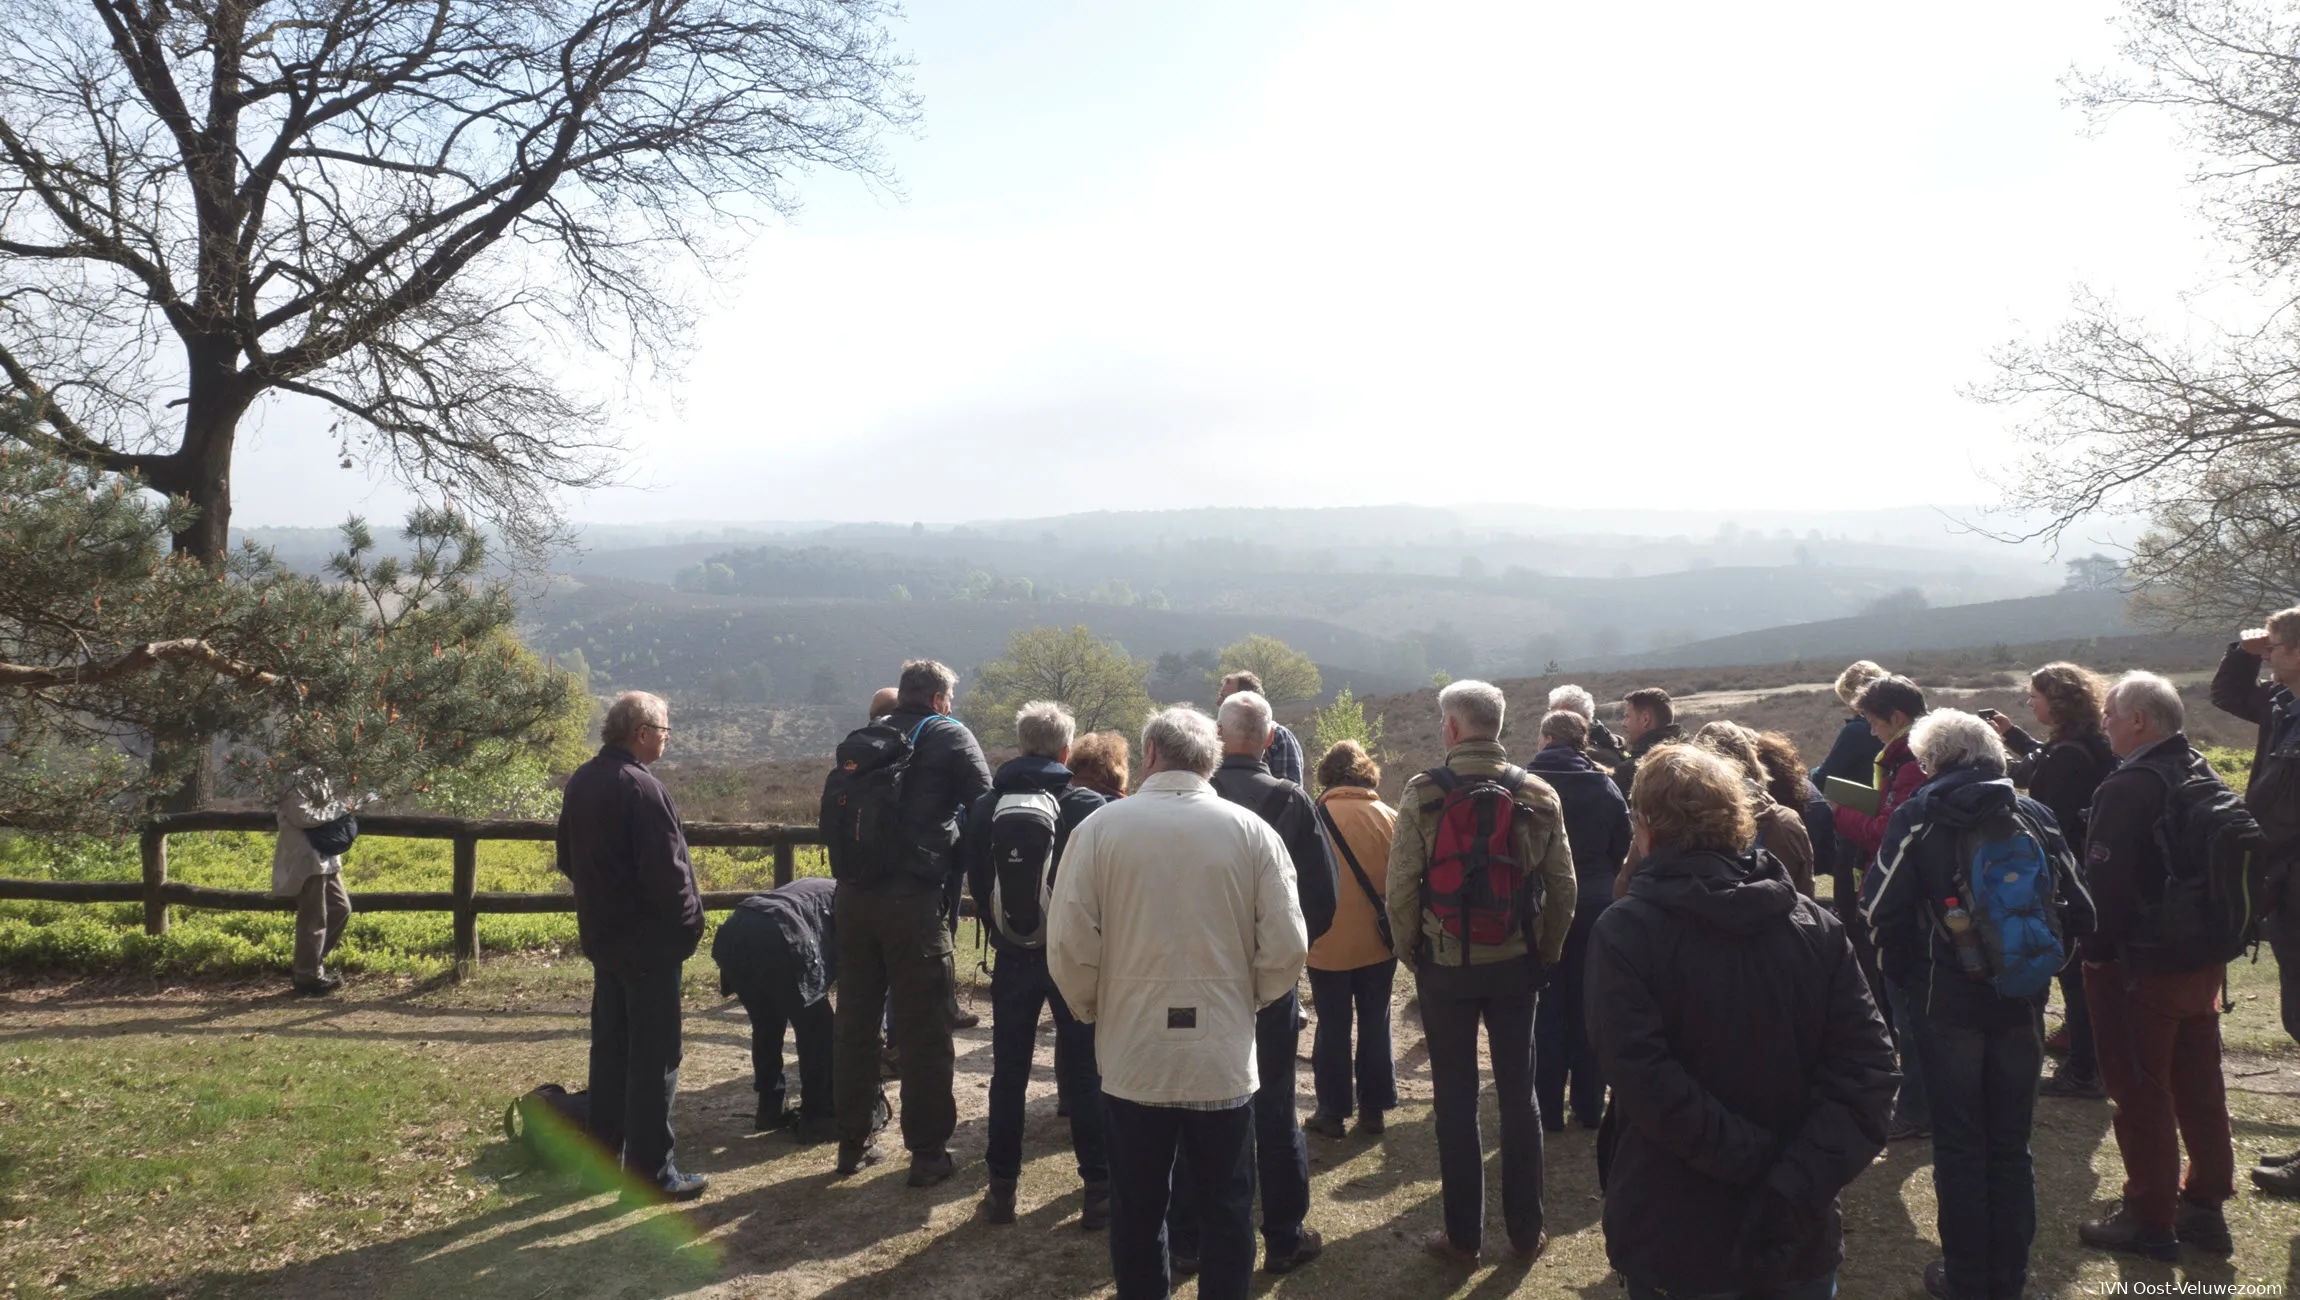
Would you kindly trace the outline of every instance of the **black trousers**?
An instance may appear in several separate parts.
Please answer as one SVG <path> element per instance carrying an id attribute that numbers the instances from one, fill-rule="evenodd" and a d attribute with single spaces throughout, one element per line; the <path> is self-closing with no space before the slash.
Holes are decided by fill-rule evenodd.
<path id="1" fill-rule="evenodd" d="M 1603 893 L 1579 908 L 1559 962 L 1551 967 L 1538 997 L 1535 1025 L 1536 1097 L 1546 1130 L 1560 1131 L 1569 1113 L 1585 1128 L 1596 1129 L 1604 1109 L 1605 1086 L 1586 1022 L 1584 979 L 1589 936 L 1599 914 L 1611 900 Z"/>
<path id="2" fill-rule="evenodd" d="M 2300 919 L 2273 915 L 2264 920 L 2262 929 L 2270 944 L 2279 972 L 2281 1021 L 2288 1035 L 2300 1042 Z"/>
<path id="3" fill-rule="evenodd" d="M 1258 1013 L 1256 1031 L 1258 1086 L 1252 1100 L 1254 1158 L 1262 1210 L 1261 1233 L 1269 1252 L 1288 1256 L 1297 1248 L 1310 1199 L 1307 1147 L 1296 1109 L 1297 1051 L 1302 1020 L 1298 992 L 1290 991 Z M 1180 1253 L 1196 1253 L 1204 1217 L 1198 1191 L 1201 1182 L 1188 1172 L 1189 1151 L 1186 1147 L 1180 1157 L 1184 1163 L 1176 1178 L 1168 1228 Z"/>
<path id="4" fill-rule="evenodd" d="M 1933 1132 L 1933 1175 L 1938 1206 L 1938 1226 L 1951 1294 L 1981 1300 L 2020 1300 L 2025 1284 L 2037 1217 L 2031 1135 L 2043 1057 L 2040 1025 L 2033 1017 L 1986 1026 L 1949 1023 L 1938 1017 L 1922 1017 L 1915 1029 L 1924 1038 L 1920 1067 L 1925 1071 Z"/>
<path id="5" fill-rule="evenodd" d="M 1316 1009 L 1316 1022 L 1312 1050 L 1313 1087 L 1318 1111 L 1331 1116 L 1347 1117 L 1360 1108 L 1373 1115 L 1397 1107 L 1390 1001 L 1398 962 L 1393 958 L 1348 970 L 1307 970 Z"/>
<path id="6" fill-rule="evenodd" d="M 622 1169 L 639 1178 L 660 1183 L 675 1171 L 670 1117 L 682 1057 L 680 963 L 670 962 L 642 972 L 595 966 L 588 1084 L 593 1134 L 608 1153 L 619 1156 Z"/>
<path id="7" fill-rule="evenodd" d="M 1205 1300 L 1245 1300 L 1253 1268 L 1254 1119 L 1251 1105 L 1211 1111 L 1141 1104 L 1102 1094 L 1112 1185 L 1111 1256 L 1119 1300 L 1163 1300 L 1171 1291 L 1168 1221 L 1171 1199 L 1187 1190 L 1201 1211 L 1193 1250 L 1201 1261 L 1197 1294 Z"/>
<path id="8" fill-rule="evenodd" d="M 1532 1250 L 1543 1229 L 1543 1137 L 1533 1088 L 1534 1062 L 1532 1036 L 1538 966 L 1529 958 L 1465 967 L 1422 963 L 1417 973 L 1426 1042 L 1429 1050 L 1445 1224 L 1453 1244 L 1466 1250 L 1482 1250 L 1485 1209 L 1485 1175 L 1478 1115 L 1478 1027 L 1483 1021 L 1495 1074 L 1499 1107 L 1503 1222 L 1512 1246 Z"/>
<path id="9" fill-rule="evenodd" d="M 773 1116 L 786 1110 L 788 1098 L 782 1049 L 786 1027 L 795 1033 L 800 1083 L 798 1107 L 801 1119 L 828 1119 L 835 1114 L 832 1067 L 834 1013 L 831 999 L 820 995 L 809 1005 L 801 989 L 802 959 L 790 951 L 779 925 L 761 913 L 738 908 L 721 925 L 713 945 L 713 956 L 721 968 L 723 982 L 741 1000 L 751 1025 L 754 1090 L 759 1094 L 761 1115 Z"/>
<path id="10" fill-rule="evenodd" d="M 956 1126 L 953 1039 L 949 1015 L 952 939 L 943 914 L 943 893 L 938 887 L 901 884 L 870 888 L 839 884 L 835 904 L 838 968 L 834 1063 L 835 1111 L 842 1141 L 866 1141 L 872 1130 L 880 1096 L 881 1015 L 890 998 L 894 1037 L 900 1047 L 901 1127 L 905 1146 L 916 1155 L 933 1155 L 945 1151 Z"/>

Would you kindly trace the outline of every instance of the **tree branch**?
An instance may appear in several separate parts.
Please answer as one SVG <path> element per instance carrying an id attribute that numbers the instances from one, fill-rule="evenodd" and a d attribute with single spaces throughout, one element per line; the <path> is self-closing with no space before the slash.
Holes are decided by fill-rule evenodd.
<path id="1" fill-rule="evenodd" d="M 169 662 L 192 662 L 207 666 L 218 674 L 261 686 L 272 686 L 283 680 L 277 675 L 226 656 L 202 639 L 185 638 L 167 641 L 143 643 L 107 662 L 46 668 L 0 662 L 0 687 L 27 690 L 95 685 L 142 673 Z"/>

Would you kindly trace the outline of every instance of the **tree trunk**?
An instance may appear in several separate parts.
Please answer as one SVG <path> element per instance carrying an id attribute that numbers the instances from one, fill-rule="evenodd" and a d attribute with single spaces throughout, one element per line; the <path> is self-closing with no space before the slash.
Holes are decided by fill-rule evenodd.
<path id="1" fill-rule="evenodd" d="M 225 349 L 189 346 L 191 381 L 186 405 L 184 439 L 167 472 L 153 475 L 152 486 L 188 500 L 198 511 L 189 525 L 171 538 L 174 553 L 193 557 L 211 570 L 221 570 L 230 553 L 231 465 L 237 424 L 248 404 L 242 379 Z M 186 812 L 206 807 L 213 800 L 215 777 L 212 736 L 188 731 L 155 735 L 153 764 L 172 779 L 172 790 L 160 800 L 163 812 Z"/>

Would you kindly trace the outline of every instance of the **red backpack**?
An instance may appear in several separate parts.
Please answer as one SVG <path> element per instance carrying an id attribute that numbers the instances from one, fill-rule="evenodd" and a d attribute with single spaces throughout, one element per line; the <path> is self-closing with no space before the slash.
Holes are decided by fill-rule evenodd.
<path id="1" fill-rule="evenodd" d="M 1423 803 L 1421 811 L 1439 813 L 1431 860 L 1422 883 L 1423 907 L 1435 913 L 1445 935 L 1464 944 L 1462 964 L 1468 964 L 1468 944 L 1496 945 L 1521 928 L 1531 940 L 1533 918 L 1539 913 L 1543 886 L 1527 865 L 1515 859 L 1514 823 L 1518 813 L 1532 811 L 1517 800 L 1529 774 L 1513 764 L 1496 776 L 1462 778 L 1443 765 L 1425 773 L 1443 796 Z"/>

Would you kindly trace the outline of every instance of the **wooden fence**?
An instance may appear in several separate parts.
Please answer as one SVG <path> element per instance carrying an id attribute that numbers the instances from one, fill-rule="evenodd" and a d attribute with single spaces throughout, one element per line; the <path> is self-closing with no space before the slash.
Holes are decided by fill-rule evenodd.
<path id="1" fill-rule="evenodd" d="M 481 914 L 573 912 L 572 893 L 479 892 L 476 888 L 476 851 L 480 840 L 553 841 L 556 823 L 547 820 L 471 819 L 415 815 L 373 815 L 359 818 L 362 836 L 450 840 L 454 846 L 451 888 L 447 891 L 367 891 L 352 896 L 354 911 L 381 912 L 447 911 L 453 915 L 453 953 L 457 977 L 467 974 L 477 958 L 476 917 Z M 245 911 L 294 911 L 295 900 L 256 890 L 219 889 L 168 880 L 168 836 L 180 833 L 227 831 L 276 832 L 275 814 L 265 811 L 202 811 L 158 816 L 140 832 L 142 881 L 61 881 L 0 879 L 0 898 L 80 903 L 142 902 L 147 934 L 165 934 L 171 905 Z M 686 823 L 682 828 L 689 846 L 772 848 L 777 886 L 794 879 L 797 846 L 822 843 L 818 827 L 750 823 Z M 703 907 L 714 910 L 731 908 L 758 890 L 704 891 Z"/>

